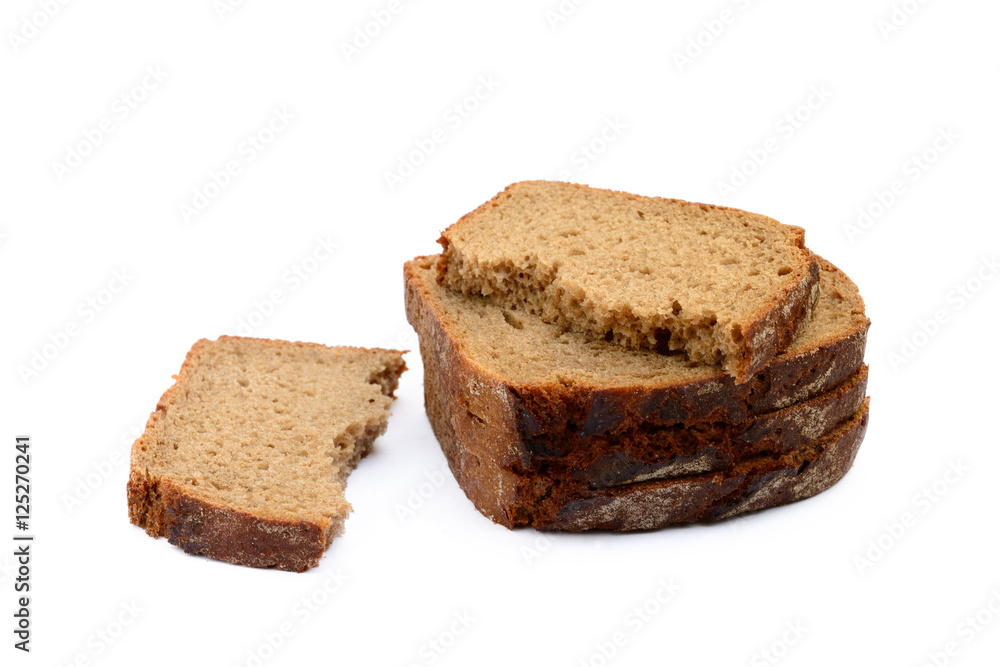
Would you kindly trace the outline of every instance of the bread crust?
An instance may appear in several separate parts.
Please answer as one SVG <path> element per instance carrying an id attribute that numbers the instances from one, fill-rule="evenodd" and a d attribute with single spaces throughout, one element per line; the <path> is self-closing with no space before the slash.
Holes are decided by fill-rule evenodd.
<path id="1" fill-rule="evenodd" d="M 736 382 L 742 383 L 763 369 L 785 350 L 807 321 L 817 299 L 820 274 L 820 260 L 810 252 L 810 261 L 798 269 L 800 280 L 788 289 L 768 307 L 762 307 L 746 329 L 743 340 L 745 364 L 739 366 L 734 374 Z M 799 245 L 804 249 L 804 230 L 800 230 Z"/>
<path id="2" fill-rule="evenodd" d="M 187 354 L 173 385 L 165 391 L 147 422 L 145 431 L 133 444 L 127 494 L 129 521 L 142 528 L 152 537 L 165 537 L 170 543 L 193 555 L 202 555 L 238 565 L 301 572 L 317 565 L 333 538 L 341 533 L 351 506 L 345 502 L 341 515 L 319 521 L 295 521 L 284 517 L 253 513 L 215 503 L 203 497 L 187 484 L 169 477 L 151 474 L 139 463 L 141 447 L 148 445 L 155 424 L 165 417 L 167 409 L 176 394 L 183 391 L 201 348 L 213 341 L 203 339 L 196 342 Z M 401 351 L 369 348 L 362 351 L 374 354 L 388 353 L 397 357 L 397 362 L 389 366 L 375 381 L 381 385 L 383 393 L 392 397 L 402 371 L 406 370 Z M 367 454 L 379 432 L 369 432 L 355 444 L 359 459 Z M 266 339 L 265 344 L 283 347 L 329 347 L 321 344 Z M 233 340 L 241 337 L 222 336 L 219 340 Z"/>
<path id="3" fill-rule="evenodd" d="M 128 483 L 129 513 L 131 522 L 143 528 L 153 537 L 165 537 L 170 543 L 193 555 L 201 555 L 238 565 L 301 572 L 317 565 L 332 538 L 343 530 L 343 519 L 336 525 L 302 521 L 298 522 L 256 515 L 213 503 L 199 497 L 167 477 L 156 478 L 134 471 Z"/>
<path id="4" fill-rule="evenodd" d="M 642 428 L 635 432 L 583 439 L 572 439 L 567 443 L 579 448 L 556 458 L 539 458 L 539 464 L 531 466 L 531 470 L 563 476 L 596 489 L 637 482 L 699 474 L 730 468 L 743 459 L 762 454 L 778 455 L 790 452 L 825 435 L 852 418 L 862 406 L 866 393 L 868 370 L 864 365 L 854 376 L 829 392 L 777 411 L 752 417 L 740 425 L 713 424 L 695 428 L 674 426 L 664 429 Z"/>
<path id="5" fill-rule="evenodd" d="M 588 496 L 567 501 L 558 506 L 549 516 L 536 517 L 533 526 L 539 529 L 573 531 L 598 530 L 627 531 L 656 529 L 675 524 L 699 521 L 716 521 L 747 512 L 788 504 L 813 496 L 829 488 L 845 476 L 852 465 L 867 428 L 869 413 L 867 400 L 853 420 L 825 438 L 778 458 L 762 457 L 740 463 L 728 470 L 690 478 L 683 478 L 605 489 Z"/>

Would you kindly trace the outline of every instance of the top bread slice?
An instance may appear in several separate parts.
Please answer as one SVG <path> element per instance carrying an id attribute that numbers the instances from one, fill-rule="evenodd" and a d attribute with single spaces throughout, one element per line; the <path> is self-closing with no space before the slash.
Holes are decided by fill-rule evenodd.
<path id="1" fill-rule="evenodd" d="M 804 230 L 759 215 L 734 209 L 661 198 L 653 198 L 559 182 L 531 181 L 515 183 L 444 231 L 439 241 L 443 247 L 438 269 L 438 281 L 454 290 L 489 296 L 502 305 L 540 315 L 545 321 L 637 348 L 684 352 L 690 360 L 720 366 L 742 383 L 765 366 L 791 342 L 812 307 L 819 278 L 819 260 L 804 246 Z"/>
<path id="2" fill-rule="evenodd" d="M 351 507 L 342 493 L 348 475 L 385 429 L 394 388 L 405 367 L 400 352 L 248 338 L 223 337 L 216 341 L 200 340 L 191 348 L 174 384 L 162 396 L 141 437 L 133 444 L 128 496 L 130 520 L 152 536 L 163 536 L 186 551 L 242 565 L 300 571 L 316 565 L 332 538 L 341 532 Z"/>
<path id="3" fill-rule="evenodd" d="M 811 318 L 784 352 L 746 383 L 738 383 L 719 368 L 648 350 L 633 350 L 547 323 L 537 316 L 497 306 L 487 297 L 463 294 L 441 286 L 435 279 L 439 256 L 412 259 L 404 266 L 407 318 L 420 335 L 421 353 L 440 367 L 447 384 L 463 397 L 465 411 L 491 432 L 489 457 L 499 468 L 516 467 L 529 457 L 531 441 L 553 442 L 651 428 L 710 423 L 742 424 L 750 417 L 777 410 L 828 392 L 855 374 L 862 365 L 869 322 L 858 290 L 846 275 L 822 259 L 819 295 Z"/>

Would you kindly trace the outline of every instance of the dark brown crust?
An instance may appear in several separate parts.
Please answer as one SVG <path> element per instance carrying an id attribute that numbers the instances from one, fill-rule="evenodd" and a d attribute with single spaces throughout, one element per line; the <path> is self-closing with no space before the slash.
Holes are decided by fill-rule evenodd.
<path id="1" fill-rule="evenodd" d="M 736 382 L 743 383 L 765 367 L 787 347 L 808 317 L 815 302 L 820 273 L 820 260 L 805 248 L 803 228 L 785 224 L 758 214 L 752 214 L 796 233 L 796 244 L 803 252 L 805 259 L 800 265 L 793 268 L 792 284 L 771 302 L 763 305 L 743 326 L 742 351 L 739 361 L 730 371 Z M 490 208 L 499 206 L 503 200 L 512 196 L 512 189 L 545 181 L 526 181 L 511 184 L 491 199 L 465 215 L 444 230 L 438 240 L 442 248 L 436 267 L 437 281 L 444 284 L 448 279 L 450 259 L 454 250 L 448 233 L 481 215 Z M 746 215 L 746 211 L 734 208 L 661 197 L 647 197 L 615 190 L 595 188 L 582 184 L 560 183 L 581 190 L 589 190 L 624 196 L 634 200 L 638 198 L 697 208 L 706 211 L 714 210 Z"/>
<path id="2" fill-rule="evenodd" d="M 649 480 L 685 476 L 730 468 L 743 459 L 761 454 L 781 454 L 790 452 L 828 433 L 852 418 L 861 407 L 866 393 L 868 370 L 864 365 L 854 376 L 838 387 L 821 395 L 778 411 L 753 417 L 741 425 L 710 424 L 687 427 L 675 425 L 661 429 L 644 427 L 632 432 L 569 440 L 574 449 L 563 452 L 557 451 L 562 442 L 552 446 L 545 452 L 551 457 L 538 457 L 538 463 L 525 472 L 563 477 L 598 488 Z"/>
<path id="3" fill-rule="evenodd" d="M 167 538 L 168 542 L 193 555 L 202 555 L 235 564 L 261 568 L 271 568 L 300 572 L 317 565 L 327 546 L 332 527 L 309 522 L 296 522 L 260 517 L 205 501 L 191 494 L 169 478 L 153 479 L 135 471 L 128 484 L 129 510 L 132 523 L 144 527 L 151 536 Z"/>
<path id="4" fill-rule="evenodd" d="M 185 485 L 169 478 L 153 476 L 136 466 L 137 451 L 153 424 L 162 418 L 174 392 L 181 391 L 195 363 L 200 347 L 211 342 L 202 338 L 191 347 L 173 384 L 162 396 L 147 423 L 146 431 L 133 445 L 132 462 L 127 490 L 129 521 L 142 528 L 152 537 L 164 537 L 187 553 L 206 556 L 238 565 L 300 572 L 317 565 L 333 537 L 343 531 L 343 521 L 317 523 L 306 521 L 293 521 L 271 516 L 259 516 L 210 502 Z M 406 370 L 401 351 L 370 348 L 365 352 L 396 354 L 396 362 L 370 381 L 380 384 L 384 394 L 392 396 L 402 372 Z M 268 344 L 279 346 L 328 347 L 320 344 L 274 340 L 266 340 Z M 357 444 L 365 454 L 371 442 L 367 440 Z M 222 335 L 219 340 L 240 338 Z"/>
<path id="5" fill-rule="evenodd" d="M 868 421 L 868 400 L 851 421 L 820 441 L 780 457 L 757 457 L 725 471 L 699 476 L 605 489 L 590 496 L 562 502 L 550 516 L 536 516 L 533 526 L 540 529 L 578 531 L 594 529 L 620 531 L 657 529 L 673 524 L 719 520 L 743 513 L 786 504 L 812 496 L 830 487 L 843 478 L 852 465 L 865 433 Z"/>

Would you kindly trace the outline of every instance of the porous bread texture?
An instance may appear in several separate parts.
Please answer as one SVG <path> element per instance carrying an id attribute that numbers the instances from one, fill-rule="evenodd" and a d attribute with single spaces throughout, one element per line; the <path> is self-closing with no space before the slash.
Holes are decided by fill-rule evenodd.
<path id="1" fill-rule="evenodd" d="M 442 284 L 465 293 L 487 295 L 501 305 L 539 315 L 546 321 L 635 348 L 684 352 L 689 360 L 710 364 L 720 363 L 725 371 L 743 382 L 785 348 L 809 314 L 819 273 L 818 259 L 804 246 L 804 230 L 746 211 L 669 199 L 653 198 L 565 183 L 532 181 L 514 184 L 443 232 L 438 277 Z"/>
<path id="2" fill-rule="evenodd" d="M 128 499 L 130 520 L 154 537 L 164 537 L 184 550 L 237 564 L 301 571 L 315 565 L 333 537 L 341 533 L 351 507 L 343 495 L 347 477 L 386 427 L 394 388 L 405 367 L 401 352 L 224 336 L 216 341 L 200 340 L 191 348 L 174 384 L 162 396 L 143 433 L 133 444 Z"/>

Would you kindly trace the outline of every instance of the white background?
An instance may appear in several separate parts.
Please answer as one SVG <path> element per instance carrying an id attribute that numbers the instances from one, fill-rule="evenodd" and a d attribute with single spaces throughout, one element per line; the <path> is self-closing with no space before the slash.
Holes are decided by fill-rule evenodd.
<path id="1" fill-rule="evenodd" d="M 69 2 L 47 19 L 34 1 L 8 0 L 0 17 L 0 305 L 3 315 L 0 540 L 12 544 L 14 435 L 33 435 L 33 649 L 30 657 L 12 649 L 12 547 L 0 547 L 2 664 L 254 664 L 253 651 L 268 665 L 337 664 L 765 665 L 925 664 L 936 652 L 938 664 L 992 665 L 1000 651 L 1000 613 L 983 611 L 978 632 L 965 619 L 992 604 L 1000 612 L 1000 543 L 996 535 L 998 279 L 975 282 L 1000 247 L 995 208 L 1000 6 L 985 1 L 905 3 L 911 13 L 886 35 L 893 2 L 586 2 L 556 23 L 551 2 L 404 1 L 388 25 L 350 60 L 343 50 L 385 2 L 246 2 L 221 16 L 215 3 Z M 414 255 L 434 253 L 438 232 L 514 180 L 561 177 L 590 185 L 739 206 L 803 227 L 810 247 L 847 271 L 861 288 L 873 323 L 869 340 L 871 426 L 854 468 L 844 481 L 816 498 L 739 520 L 642 534 L 547 535 L 503 529 L 478 514 L 456 486 L 423 413 L 420 358 L 411 351 L 387 433 L 352 477 L 347 495 L 356 510 L 319 567 L 305 574 L 259 571 L 192 557 L 128 524 L 125 500 L 128 448 L 194 340 L 234 332 L 275 289 L 286 297 L 253 335 L 337 344 L 417 348 L 403 311 L 401 266 Z M 445 140 L 394 188 L 385 178 L 438 128 Z M 230 159 L 241 169 L 196 216 L 181 215 Z M 245 142 L 266 127 L 276 108 L 295 118 L 250 160 Z M 864 229 L 848 227 L 898 178 L 900 195 Z M 444 479 L 405 522 L 396 513 L 434 470 Z M 327 236 L 340 246 L 335 256 L 314 266 L 305 261 Z M 313 594 L 325 601 L 306 621 L 294 605 Z M 752 173 L 727 197 L 719 188 L 737 169 Z M 275 652 L 265 642 L 287 622 L 293 632 Z M 663 579 L 681 588 L 666 604 L 654 601 Z M 458 637 L 448 635 L 456 613 L 475 619 Z M 338 572 L 348 579 L 334 595 L 316 594 Z M 599 651 L 618 631 L 626 639 L 609 660 Z M 47 347 L 69 324 L 79 327 L 62 349 Z M 317 269 L 299 286 L 286 273 L 307 264 Z M 50 357 L 36 375 L 21 377 L 43 349 Z M 123 290 L 105 294 L 116 270 L 128 276 Z M 927 336 L 919 328 L 939 310 L 945 320 Z M 94 148 L 86 143 L 103 121 L 111 129 Z M 448 109 L 479 92 L 466 116 Z M 72 152 L 87 153 L 75 167 L 63 169 Z M 933 162 L 923 169 L 911 160 L 926 151 Z M 648 603 L 651 613 L 639 622 L 633 609 Z M 133 622 L 122 604 L 141 608 Z M 99 314 L 86 300 L 105 299 Z"/>

